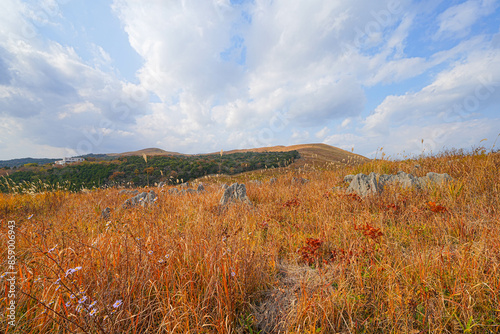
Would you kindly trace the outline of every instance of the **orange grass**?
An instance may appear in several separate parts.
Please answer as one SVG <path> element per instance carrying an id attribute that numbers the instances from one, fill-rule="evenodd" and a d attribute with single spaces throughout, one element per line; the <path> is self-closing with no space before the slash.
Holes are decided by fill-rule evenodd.
<path id="1" fill-rule="evenodd" d="M 222 192 L 216 178 L 211 178 L 204 194 L 172 196 L 162 190 L 154 207 L 122 209 L 121 205 L 128 197 L 113 189 L 74 193 L 60 191 L 34 194 L 0 194 L 1 242 L 0 272 L 7 271 L 7 220 L 16 220 L 17 291 L 16 328 L 8 327 L 6 316 L 7 281 L 0 280 L 1 328 L 17 333 L 263 333 L 494 333 L 500 332 L 500 157 L 498 153 L 477 153 L 469 155 L 448 152 L 432 157 L 401 161 L 378 160 L 356 167 L 301 171 L 280 169 L 274 185 L 246 183 L 248 196 L 254 205 L 234 204 L 223 210 L 217 206 Z M 454 179 L 451 183 L 419 190 L 387 187 L 380 196 L 364 198 L 345 194 L 333 186 L 347 187 L 342 181 L 346 174 L 373 171 L 395 173 L 400 170 L 424 176 L 428 171 L 449 173 Z M 106 206 L 112 208 L 110 220 L 103 221 L 99 215 Z M 292 183 L 292 178 L 301 176 L 311 181 L 302 185 Z M 257 173 L 244 174 L 248 182 Z"/>

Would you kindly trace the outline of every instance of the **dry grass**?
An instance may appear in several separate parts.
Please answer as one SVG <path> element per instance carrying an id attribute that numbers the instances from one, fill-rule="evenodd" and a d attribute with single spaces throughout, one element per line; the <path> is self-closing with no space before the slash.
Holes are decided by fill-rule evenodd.
<path id="1" fill-rule="evenodd" d="M 17 221 L 17 326 L 8 330 L 19 333 L 219 333 L 408 333 L 496 333 L 500 331 L 500 156 L 496 154 L 448 154 L 423 159 L 395 162 L 379 160 L 361 166 L 307 171 L 276 170 L 278 180 L 274 185 L 247 183 L 247 193 L 254 205 L 235 204 L 223 211 L 217 206 L 222 191 L 214 178 L 204 194 L 171 196 L 162 191 L 154 207 L 120 209 L 126 197 L 114 189 L 75 193 L 59 191 L 34 194 L 0 195 L 1 237 L 1 271 L 6 267 L 6 220 Z M 346 174 L 375 171 L 396 173 L 399 169 L 421 175 L 430 171 L 450 174 L 455 180 L 449 184 L 417 191 L 392 187 L 379 196 L 363 199 L 332 190 L 334 186 L 346 187 L 341 181 Z M 109 222 L 101 220 L 100 214 L 105 207 L 113 208 Z M 292 178 L 298 176 L 310 179 L 306 184 L 292 184 Z M 0 303 L 5 311 L 6 294 L 1 293 Z M 6 317 L 2 313 L 1 328 L 7 328 Z M 259 172 L 244 177 L 258 178 Z M 2 290 L 8 286 L 2 279 Z M 271 177 L 270 172 L 259 178 Z"/>

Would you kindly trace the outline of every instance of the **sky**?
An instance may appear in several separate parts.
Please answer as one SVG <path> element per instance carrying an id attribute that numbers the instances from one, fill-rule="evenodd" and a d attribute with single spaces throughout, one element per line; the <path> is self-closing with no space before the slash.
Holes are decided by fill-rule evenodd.
<path id="1" fill-rule="evenodd" d="M 325 143 L 372 158 L 383 153 L 394 159 L 435 153 L 450 149 L 492 148 L 500 132 L 500 0 L 429 1 L 317 0 L 47 0 L 36 1 L 2 0 L 0 15 L 0 160 L 29 157 L 57 158 L 93 153 L 115 153 L 154 147 L 182 153 L 204 153 L 246 148 L 309 143 Z"/>

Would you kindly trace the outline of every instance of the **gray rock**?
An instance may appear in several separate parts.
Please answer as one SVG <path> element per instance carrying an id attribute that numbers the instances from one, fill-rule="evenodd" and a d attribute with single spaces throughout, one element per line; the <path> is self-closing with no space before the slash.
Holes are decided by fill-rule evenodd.
<path id="1" fill-rule="evenodd" d="M 188 188 L 189 186 L 189 182 L 186 182 L 179 185 L 181 186 L 179 187 L 184 188 Z"/>
<path id="2" fill-rule="evenodd" d="M 139 204 L 142 206 L 151 205 L 156 201 L 157 197 L 157 196 L 154 191 L 151 190 L 148 194 L 148 192 L 143 192 L 125 201 L 122 206 L 123 208 L 127 208 L 132 207 Z"/>
<path id="3" fill-rule="evenodd" d="M 131 194 L 133 195 L 138 194 L 138 190 L 131 190 L 127 189 L 123 189 L 121 190 L 120 190 L 119 194 Z"/>
<path id="4" fill-rule="evenodd" d="M 380 185 L 378 181 L 378 174 L 372 172 L 368 175 L 362 174 L 363 173 L 358 174 L 353 177 L 349 186 L 347 190 L 348 194 L 353 192 L 361 196 L 366 196 L 366 195 L 378 193 L 382 191 L 383 186 Z"/>
<path id="5" fill-rule="evenodd" d="M 195 194 L 199 193 L 194 189 L 190 188 L 188 189 L 182 190 L 182 193 L 185 194 L 185 193 L 190 194 Z"/>
<path id="6" fill-rule="evenodd" d="M 197 188 L 197 191 L 200 192 L 204 192 L 205 190 L 205 189 L 202 183 L 200 183 Z"/>
<path id="7" fill-rule="evenodd" d="M 426 177 L 430 182 L 440 184 L 444 182 L 448 182 L 452 180 L 452 177 L 450 176 L 446 173 L 440 174 L 432 172 L 428 172 L 430 173 L 427 173 Z"/>
<path id="8" fill-rule="evenodd" d="M 441 174 L 431 172 L 423 177 L 416 177 L 413 175 L 400 171 L 396 174 L 385 174 L 371 173 L 367 175 L 361 173 L 353 176 L 349 175 L 344 178 L 344 181 L 349 182 L 350 179 L 350 184 L 347 190 L 348 193 L 356 193 L 363 197 L 372 194 L 376 194 L 382 192 L 385 185 L 392 184 L 397 184 L 406 188 L 411 187 L 419 189 L 429 184 L 440 184 L 443 182 L 453 180 L 447 173 Z"/>
<path id="9" fill-rule="evenodd" d="M 172 188 L 168 190 L 168 193 L 171 195 L 177 195 L 179 192 L 180 191 L 176 188 Z"/>
<path id="10" fill-rule="evenodd" d="M 309 182 L 309 180 L 304 178 L 298 177 L 293 177 L 292 182 L 292 184 L 304 184 Z"/>
<path id="11" fill-rule="evenodd" d="M 224 183 L 224 184 L 221 185 L 221 188 L 225 190 L 226 189 L 229 187 L 228 185 Z"/>
<path id="12" fill-rule="evenodd" d="M 228 204 L 237 200 L 242 201 L 247 203 L 251 203 L 250 202 L 246 194 L 246 186 L 243 184 L 234 183 L 226 189 L 225 190 L 220 200 L 220 205 L 223 206 Z"/>
<path id="13" fill-rule="evenodd" d="M 352 180 L 355 176 L 356 175 L 348 175 L 344 177 L 344 182 L 351 182 Z"/>
<path id="14" fill-rule="evenodd" d="M 108 220 L 110 218 L 111 210 L 109 207 L 106 207 L 101 213 L 101 219 L 106 220 Z"/>
<path id="15" fill-rule="evenodd" d="M 163 181 L 162 181 L 158 184 L 158 188 L 161 188 L 165 186 L 165 182 Z"/>

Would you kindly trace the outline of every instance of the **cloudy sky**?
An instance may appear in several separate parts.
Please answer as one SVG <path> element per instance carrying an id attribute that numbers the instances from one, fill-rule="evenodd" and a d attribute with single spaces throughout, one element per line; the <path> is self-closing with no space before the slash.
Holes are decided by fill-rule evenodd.
<path id="1" fill-rule="evenodd" d="M 197 153 L 242 148 L 322 142 L 371 157 L 380 149 L 393 157 L 452 148 L 491 147 L 500 132 L 500 0 L 443 1 L 301 0 L 40 0 L 33 1 L 2 0 L 0 15 L 0 159 L 27 157 L 59 157 L 83 154 L 120 152 L 152 147 L 186 153 Z"/>

